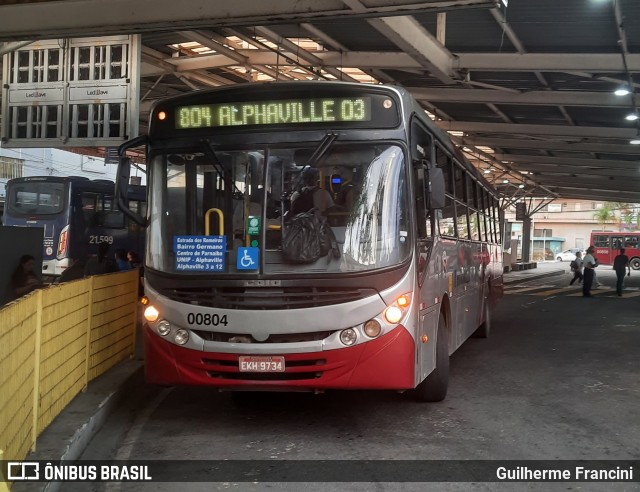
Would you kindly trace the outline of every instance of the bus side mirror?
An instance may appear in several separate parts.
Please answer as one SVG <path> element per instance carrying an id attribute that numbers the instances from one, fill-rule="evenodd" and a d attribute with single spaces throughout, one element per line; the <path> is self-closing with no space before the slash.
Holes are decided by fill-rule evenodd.
<path id="1" fill-rule="evenodd" d="M 445 205 L 445 185 L 443 172 L 441 168 L 433 168 L 428 170 L 428 203 L 430 209 L 443 209 Z"/>
<path id="2" fill-rule="evenodd" d="M 134 138 L 121 146 L 118 151 L 119 157 L 119 161 L 116 178 L 115 193 L 115 198 L 118 209 L 122 211 L 129 218 L 142 227 L 147 227 L 146 219 L 137 213 L 130 210 L 128 206 L 128 194 L 131 170 L 131 160 L 125 155 L 128 148 L 136 147 L 142 144 L 146 144 L 146 136 Z"/>

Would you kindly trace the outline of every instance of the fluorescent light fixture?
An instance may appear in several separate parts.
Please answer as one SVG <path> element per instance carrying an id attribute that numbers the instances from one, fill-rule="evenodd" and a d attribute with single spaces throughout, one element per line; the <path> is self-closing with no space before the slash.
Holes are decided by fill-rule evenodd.
<path id="1" fill-rule="evenodd" d="M 634 121 L 638 120 L 639 117 L 637 113 L 632 113 L 626 116 L 626 120 L 630 121 Z"/>
<path id="2" fill-rule="evenodd" d="M 504 184 L 508 184 L 509 182 L 509 180 L 508 179 L 504 179 L 503 182 Z"/>
<path id="3" fill-rule="evenodd" d="M 520 184 L 519 187 L 520 189 L 521 187 L 521 189 L 525 187 L 525 185 L 524 184 Z"/>
<path id="4" fill-rule="evenodd" d="M 637 136 L 633 139 L 628 142 L 632 145 L 640 145 L 640 135 L 638 136 Z"/>
<path id="5" fill-rule="evenodd" d="M 630 92 L 627 88 L 623 87 L 622 87 L 618 89 L 613 93 L 617 96 L 625 96 L 630 94 Z"/>
<path id="6" fill-rule="evenodd" d="M 484 172 L 484 174 L 488 174 L 492 172 L 491 171 L 490 169 L 485 169 Z"/>

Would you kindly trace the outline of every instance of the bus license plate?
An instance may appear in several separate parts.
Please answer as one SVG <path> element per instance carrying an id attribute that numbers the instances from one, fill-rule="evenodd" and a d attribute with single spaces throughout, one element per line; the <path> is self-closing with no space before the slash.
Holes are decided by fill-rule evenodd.
<path id="1" fill-rule="evenodd" d="M 270 372 L 285 372 L 285 360 L 283 356 L 239 356 L 239 368 L 240 372 L 257 372 L 261 373 Z"/>

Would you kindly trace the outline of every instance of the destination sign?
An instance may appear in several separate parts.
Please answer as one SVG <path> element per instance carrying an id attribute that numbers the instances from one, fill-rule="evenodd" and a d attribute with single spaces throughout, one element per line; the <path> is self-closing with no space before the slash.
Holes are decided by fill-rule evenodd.
<path id="1" fill-rule="evenodd" d="M 372 118 L 370 97 L 343 97 L 341 98 L 326 98 L 247 102 L 180 106 L 176 108 L 175 119 L 175 128 L 180 129 L 193 129 L 211 127 L 232 127 L 262 125 L 289 125 L 338 122 L 369 122 Z"/>

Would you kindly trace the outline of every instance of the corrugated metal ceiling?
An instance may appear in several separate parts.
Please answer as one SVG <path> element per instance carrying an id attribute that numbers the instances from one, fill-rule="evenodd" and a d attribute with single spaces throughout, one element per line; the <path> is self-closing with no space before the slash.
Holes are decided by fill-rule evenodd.
<path id="1" fill-rule="evenodd" d="M 267 29 L 230 19 L 226 27 L 214 18 L 210 24 L 170 25 L 163 31 L 143 33 L 145 68 L 141 93 L 147 96 L 143 107 L 156 98 L 191 90 L 184 80 L 189 78 L 191 86 L 207 87 L 205 74 L 211 76 L 210 86 L 231 82 L 272 80 L 268 72 L 279 71 L 278 78 L 322 77 L 361 80 L 372 77 L 379 81 L 420 89 L 419 99 L 425 108 L 440 118 L 443 128 L 455 128 L 454 139 L 475 151 L 488 148 L 528 160 L 537 156 L 545 167 L 555 158 L 560 171 L 569 158 L 583 162 L 582 174 L 570 167 L 571 174 L 577 174 L 570 187 L 563 187 L 556 179 L 547 181 L 544 173 L 528 178 L 524 194 L 544 196 L 554 193 L 565 198 L 612 199 L 640 202 L 640 145 L 629 145 L 640 123 L 627 121 L 625 116 L 637 109 L 638 97 L 613 98 L 610 92 L 631 80 L 638 95 L 640 87 L 640 0 L 510 0 L 508 8 L 466 8 L 449 7 L 444 17 L 424 9 L 439 4 L 466 4 L 470 2 L 417 2 L 385 0 L 332 0 L 331 8 L 342 7 L 346 13 L 327 20 L 307 12 L 297 18 L 272 16 L 265 19 Z M 212 46 L 223 40 L 226 50 L 236 50 L 241 58 L 208 57 L 189 49 L 176 50 L 172 45 L 189 41 L 189 36 L 177 32 L 197 28 L 198 33 L 212 40 Z M 602 174 L 588 174 L 604 160 L 638 164 L 638 175 L 616 174 L 616 167 L 611 165 L 611 179 L 602 179 Z M 391 20 L 371 15 L 371 8 L 396 6 L 398 11 L 386 10 Z M 504 171 L 517 173 L 526 165 L 497 163 Z M 187 60 L 202 60 L 197 73 L 183 63 Z M 447 30 L 437 42 L 438 17 Z M 410 4 L 416 5 L 415 12 L 400 10 Z M 298 5 L 292 0 L 284 0 L 294 11 Z M 225 14 L 233 14 L 233 4 L 227 4 Z M 318 12 L 330 4 L 318 1 Z M 299 45 L 294 53 L 286 41 Z M 229 36 L 240 31 L 244 40 Z M 594 179 L 602 184 L 594 191 Z M 505 196 L 511 196 L 514 190 L 505 190 Z M 287 58 L 298 63 L 287 65 Z M 360 73 L 346 68 L 361 68 Z"/>

